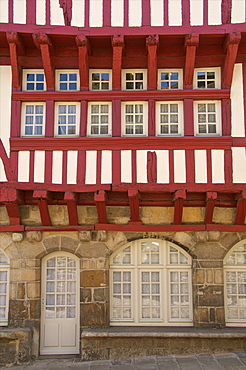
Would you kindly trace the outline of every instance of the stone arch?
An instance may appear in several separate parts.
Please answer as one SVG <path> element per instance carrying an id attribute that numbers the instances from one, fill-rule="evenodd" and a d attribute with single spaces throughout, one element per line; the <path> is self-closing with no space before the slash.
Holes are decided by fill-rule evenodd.
<path id="1" fill-rule="evenodd" d="M 52 235 L 45 237 L 42 241 L 43 247 L 44 245 L 44 252 L 37 256 L 37 258 L 41 258 L 45 256 L 47 254 L 49 254 L 53 252 L 60 251 L 68 252 L 75 255 L 80 258 L 82 258 L 82 256 L 78 253 L 77 252 L 80 242 L 77 238 L 71 236 L 63 235 Z"/>

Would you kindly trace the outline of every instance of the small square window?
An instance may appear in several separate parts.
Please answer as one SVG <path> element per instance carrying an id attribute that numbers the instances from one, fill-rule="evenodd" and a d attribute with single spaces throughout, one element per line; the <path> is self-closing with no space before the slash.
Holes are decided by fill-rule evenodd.
<path id="1" fill-rule="evenodd" d="M 111 103 L 107 102 L 93 102 L 88 104 L 88 136 L 107 136 L 111 135 Z"/>
<path id="2" fill-rule="evenodd" d="M 22 136 L 44 136 L 45 116 L 45 104 L 43 103 L 23 103 L 22 106 Z"/>
<path id="3" fill-rule="evenodd" d="M 202 102 L 196 101 L 194 102 L 195 124 L 195 131 L 196 135 L 221 135 L 221 101 L 208 101 Z"/>
<path id="4" fill-rule="evenodd" d="M 79 103 L 71 102 L 65 102 L 61 103 L 56 103 L 55 118 L 56 122 L 55 129 L 56 131 L 55 136 L 77 136 L 78 134 L 78 130 L 80 114 L 80 107 Z"/>
<path id="5" fill-rule="evenodd" d="M 23 70 L 23 91 L 42 91 L 46 90 L 46 86 L 44 72 L 43 70 Z"/>
<path id="6" fill-rule="evenodd" d="M 79 71 L 77 70 L 61 70 L 57 70 L 56 73 L 56 90 L 61 91 L 78 91 L 79 89 Z"/>
<path id="7" fill-rule="evenodd" d="M 124 102 L 126 103 L 122 103 L 122 135 L 137 135 L 142 136 L 147 134 L 147 103 L 145 102 Z"/>
<path id="8" fill-rule="evenodd" d="M 176 70 L 166 69 L 168 70 L 158 70 L 158 89 L 161 90 L 173 90 L 182 89 L 183 85 L 182 80 L 183 76 L 183 72 L 182 69 Z"/>
<path id="9" fill-rule="evenodd" d="M 122 70 L 122 82 L 123 90 L 146 90 L 147 88 L 147 71 L 145 70 Z"/>
<path id="10" fill-rule="evenodd" d="M 221 81 L 220 73 L 220 69 L 221 68 L 218 67 L 214 68 L 198 68 L 194 70 L 194 77 L 193 88 L 196 89 L 219 89 L 221 84 L 220 79 Z"/>
<path id="11" fill-rule="evenodd" d="M 157 135 L 179 135 L 183 134 L 183 103 L 174 101 L 170 102 L 166 101 L 167 102 L 157 102 L 156 107 L 156 121 Z"/>
<path id="12" fill-rule="evenodd" d="M 111 70 L 90 70 L 90 90 L 97 91 L 105 91 L 110 90 L 112 89 L 111 82 L 111 74 L 112 76 Z"/>

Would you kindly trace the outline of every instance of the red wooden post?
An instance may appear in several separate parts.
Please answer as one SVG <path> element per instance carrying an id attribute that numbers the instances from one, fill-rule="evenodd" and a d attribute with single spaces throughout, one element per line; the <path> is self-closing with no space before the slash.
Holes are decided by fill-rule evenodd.
<path id="1" fill-rule="evenodd" d="M 21 113 L 21 101 L 17 100 L 19 101 L 12 101 L 11 108 L 11 133 L 10 133 L 12 138 L 15 137 L 19 137 L 20 135 L 20 131 Z"/>
<path id="2" fill-rule="evenodd" d="M 212 154 L 210 149 L 208 149 L 207 151 L 206 149 L 207 161 L 207 183 L 212 183 L 212 157 L 211 153 Z"/>
<path id="3" fill-rule="evenodd" d="M 29 166 L 30 164 L 29 171 L 29 182 L 32 183 L 34 182 L 34 152 L 32 149 L 30 152 L 30 162 Z"/>
<path id="4" fill-rule="evenodd" d="M 239 44 L 241 40 L 241 33 L 239 32 L 234 32 L 229 34 L 228 35 L 224 44 L 224 51 L 226 52 L 226 56 L 224 62 L 222 73 L 222 88 L 230 88 L 231 86 L 233 74 L 234 64 L 235 64 L 238 50 Z"/>
<path id="5" fill-rule="evenodd" d="M 124 27 L 128 27 L 129 23 L 129 0 L 124 0 Z"/>
<path id="6" fill-rule="evenodd" d="M 208 25 L 208 0 L 203 0 L 203 25 L 206 26 Z"/>
<path id="7" fill-rule="evenodd" d="M 48 200 L 52 200 L 53 199 L 52 194 L 51 192 L 44 190 L 35 190 L 33 193 L 33 197 L 34 199 L 38 199 L 38 203 L 40 214 L 41 219 L 43 227 L 44 226 L 51 226 L 51 220 L 48 207 Z"/>
<path id="8" fill-rule="evenodd" d="M 121 151 L 119 150 L 113 150 L 112 153 L 112 164 L 113 162 L 112 171 L 112 184 L 116 185 L 121 183 Z"/>
<path id="9" fill-rule="evenodd" d="M 96 184 L 101 184 L 102 167 L 102 152 L 101 150 L 97 150 L 96 168 Z"/>
<path id="10" fill-rule="evenodd" d="M 206 201 L 206 205 L 205 218 L 204 223 L 207 224 L 212 224 L 213 217 L 213 213 L 217 198 L 217 193 L 215 192 L 207 192 Z"/>
<path id="11" fill-rule="evenodd" d="M 182 25 L 185 26 L 190 26 L 190 1 L 188 0 L 182 0 Z"/>
<path id="12" fill-rule="evenodd" d="M 12 87 L 15 89 L 20 90 L 21 83 L 20 82 L 19 67 L 18 58 L 18 54 L 23 55 L 25 54 L 25 50 L 20 37 L 17 32 L 14 32 L 10 31 L 6 33 L 6 37 L 9 44 L 10 58 L 11 67 L 12 73 Z"/>
<path id="13" fill-rule="evenodd" d="M 136 154 L 137 156 L 136 150 L 132 150 L 131 152 L 132 160 L 132 164 L 131 162 L 132 168 L 132 183 L 136 183 L 137 181 L 137 159 Z"/>
<path id="14" fill-rule="evenodd" d="M 148 101 L 148 136 L 154 136 L 156 135 L 156 131 L 155 114 L 155 100 L 152 99 Z"/>
<path id="15" fill-rule="evenodd" d="M 187 136 L 194 136 L 194 112 L 193 99 L 184 99 L 184 135 Z"/>
<path id="16" fill-rule="evenodd" d="M 186 166 L 186 183 L 190 183 L 194 184 L 195 182 L 195 154 L 193 149 L 187 149 L 185 150 Z"/>
<path id="17" fill-rule="evenodd" d="M 10 155 L 10 160 L 12 172 L 12 175 L 13 181 L 18 181 L 18 160 L 19 156 L 18 154 L 20 153 L 16 152 L 12 152 L 11 150 Z"/>
<path id="18" fill-rule="evenodd" d="M 242 65 L 243 81 L 243 100 L 244 108 L 244 112 L 246 112 L 246 63 L 245 61 Z M 244 128 L 246 134 L 246 114 L 244 114 Z"/>
<path id="19" fill-rule="evenodd" d="M 26 23 L 29 24 L 36 24 L 36 0 L 31 0 L 33 1 L 27 1 L 26 6 Z"/>
<path id="20" fill-rule="evenodd" d="M 130 214 L 131 222 L 138 222 L 140 221 L 139 206 L 139 194 L 138 190 L 134 189 L 130 189 L 129 188 L 128 193 L 130 208 Z"/>
<path id="21" fill-rule="evenodd" d="M 121 101 L 118 99 L 113 99 L 112 102 L 112 136 L 115 137 L 120 137 L 121 135 Z"/>
<path id="22" fill-rule="evenodd" d="M 45 183 L 49 183 L 48 184 L 52 183 L 52 176 L 53 158 L 53 152 L 49 150 L 50 151 L 45 151 Z"/>
<path id="23" fill-rule="evenodd" d="M 156 90 L 157 88 L 157 50 L 159 42 L 159 36 L 157 35 L 147 36 L 146 41 L 147 48 L 148 54 L 148 90 Z"/>
<path id="24" fill-rule="evenodd" d="M 78 153 L 78 157 L 77 174 L 77 183 L 80 184 L 85 184 L 86 168 L 86 151 L 84 150 L 79 150 Z"/>
<path id="25" fill-rule="evenodd" d="M 45 8 L 46 12 L 46 25 L 50 25 L 51 21 L 51 6 L 50 1 L 52 0 L 46 0 L 46 10 Z"/>
<path id="26" fill-rule="evenodd" d="M 244 225 L 245 218 L 246 214 L 246 192 L 244 191 L 243 190 L 239 196 L 238 195 L 237 204 L 237 210 L 235 220 L 235 225 Z"/>
<path id="27" fill-rule="evenodd" d="M 54 100 L 46 100 L 46 117 L 45 122 L 45 137 L 54 137 Z"/>
<path id="28" fill-rule="evenodd" d="M 225 150 L 224 153 L 224 167 L 225 179 L 225 183 L 232 183 L 232 153 L 231 149 L 229 150 Z"/>
<path id="29" fill-rule="evenodd" d="M 85 91 L 89 89 L 89 64 L 88 57 L 91 53 L 91 48 L 90 43 L 87 37 L 83 35 L 80 35 L 76 36 L 76 43 L 78 47 L 79 68 L 80 76 L 80 90 Z"/>
<path id="30" fill-rule="evenodd" d="M 8 215 L 10 223 L 10 225 L 20 225 L 20 217 L 19 208 L 17 203 L 5 203 L 5 205 Z"/>
<path id="31" fill-rule="evenodd" d="M 221 6 L 222 18 L 222 24 L 226 24 L 231 23 L 231 18 L 232 4 L 232 0 L 222 0 Z"/>
<path id="32" fill-rule="evenodd" d="M 80 121 L 80 137 L 86 137 L 87 135 L 87 128 L 88 110 L 88 102 L 86 100 L 82 100 L 81 103 Z"/>
<path id="33" fill-rule="evenodd" d="M 40 33 L 33 34 L 33 38 L 34 42 L 39 49 L 40 49 L 42 60 L 45 75 L 47 87 L 48 92 L 49 91 L 53 91 L 55 88 L 54 69 L 52 64 L 51 53 L 52 44 L 47 34 L 46 34 L 42 32 L 38 32 Z"/>
<path id="34" fill-rule="evenodd" d="M 64 196 L 64 200 L 68 201 L 67 202 L 67 205 L 69 221 L 69 225 L 78 225 L 78 221 L 77 204 L 77 194 L 70 192 L 65 192 Z"/>
<path id="35" fill-rule="evenodd" d="M 169 24 L 169 0 L 164 0 L 163 4 L 164 20 L 164 26 L 168 26 Z"/>
<path id="36" fill-rule="evenodd" d="M 170 149 L 169 152 L 169 182 L 170 184 L 174 183 L 174 153 L 173 149 Z"/>
<path id="37" fill-rule="evenodd" d="M 184 189 L 180 189 L 176 191 L 173 196 L 174 208 L 174 225 L 178 225 L 182 223 L 183 207 L 184 200 L 186 199 L 186 192 Z"/>
<path id="38" fill-rule="evenodd" d="M 63 150 L 62 157 L 62 184 L 67 184 L 67 150 Z"/>
<path id="39" fill-rule="evenodd" d="M 147 154 L 147 179 L 148 183 L 156 183 L 157 181 L 157 159 L 156 152 L 152 152 L 148 151 Z"/>
<path id="40" fill-rule="evenodd" d="M 90 26 L 90 1 L 88 0 L 84 2 L 84 9 L 85 19 L 84 24 L 85 28 L 89 28 Z"/>
<path id="41" fill-rule="evenodd" d="M 8 21 L 9 23 L 13 23 L 13 20 L 14 16 L 13 18 L 14 8 L 14 0 L 8 0 Z"/>
<path id="42" fill-rule="evenodd" d="M 94 195 L 94 199 L 96 203 L 96 205 L 98 216 L 98 222 L 101 223 L 107 223 L 106 203 L 106 194 L 104 190 L 99 190 L 99 192 L 95 194 Z"/>
<path id="43" fill-rule="evenodd" d="M 222 135 L 225 136 L 230 136 L 231 134 L 231 99 L 222 99 L 221 104 L 222 102 Z"/>
<path id="44" fill-rule="evenodd" d="M 150 0 L 142 0 L 142 26 L 149 26 L 151 23 L 151 17 L 150 19 L 151 11 Z"/>
<path id="45" fill-rule="evenodd" d="M 193 84 L 194 67 L 195 65 L 196 51 L 199 44 L 199 35 L 197 34 L 190 34 L 185 36 L 185 42 L 186 55 L 185 59 L 184 78 L 184 89 L 191 89 Z"/>
<path id="46" fill-rule="evenodd" d="M 124 44 L 124 36 L 113 36 L 112 39 L 113 54 L 112 69 L 112 89 L 115 90 L 121 90 L 121 77 L 122 59 L 122 55 Z"/>
<path id="47" fill-rule="evenodd" d="M 103 0 L 103 26 L 106 27 L 110 27 L 111 25 L 111 0 Z"/>
<path id="48" fill-rule="evenodd" d="M 12 165 L 10 160 L 8 156 L 7 155 L 6 151 L 1 139 L 0 140 L 0 157 L 2 160 L 6 176 L 7 180 L 9 181 L 13 181 Z"/>

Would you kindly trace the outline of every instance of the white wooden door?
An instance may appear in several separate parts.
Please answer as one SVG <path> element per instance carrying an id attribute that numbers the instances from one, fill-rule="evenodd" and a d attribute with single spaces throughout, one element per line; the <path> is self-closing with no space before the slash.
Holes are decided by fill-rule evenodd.
<path id="1" fill-rule="evenodd" d="M 41 318 L 40 354 L 79 354 L 79 264 L 79 259 L 75 256 L 65 252 L 55 252 L 43 258 L 42 267 Z"/>

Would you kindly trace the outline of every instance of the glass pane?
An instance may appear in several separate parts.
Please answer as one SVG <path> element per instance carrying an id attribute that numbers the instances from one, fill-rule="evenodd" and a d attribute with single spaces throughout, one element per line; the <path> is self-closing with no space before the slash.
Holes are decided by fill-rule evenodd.
<path id="1" fill-rule="evenodd" d="M 45 317 L 48 319 L 54 319 L 55 317 L 55 308 L 47 307 L 46 306 Z"/>
<path id="2" fill-rule="evenodd" d="M 171 284 L 171 294 L 179 294 L 179 285 L 177 284 Z"/>
<path id="3" fill-rule="evenodd" d="M 95 81 L 99 81 L 100 79 L 100 73 L 92 73 L 92 80 Z"/>
<path id="4" fill-rule="evenodd" d="M 151 275 L 151 281 L 154 282 L 159 282 L 160 281 L 159 278 L 159 272 L 152 272 Z"/>
<path id="5" fill-rule="evenodd" d="M 65 318 L 65 307 L 57 307 L 56 312 L 56 318 Z"/>
<path id="6" fill-rule="evenodd" d="M 100 83 L 98 82 L 93 82 L 92 85 L 92 90 L 99 90 L 100 88 Z"/>
<path id="7" fill-rule="evenodd" d="M 30 105 L 26 106 L 26 114 L 34 114 L 34 106 L 28 106 Z"/>
<path id="8" fill-rule="evenodd" d="M 148 272 L 142 272 L 142 282 L 150 282 L 150 273 Z"/>
<path id="9" fill-rule="evenodd" d="M 199 80 L 203 79 L 204 81 L 205 77 L 205 72 L 197 72 L 197 79 Z"/>
<path id="10" fill-rule="evenodd" d="M 206 104 L 198 104 L 198 112 L 206 112 Z"/>
<path id="11" fill-rule="evenodd" d="M 57 279 L 60 280 L 65 280 L 66 278 L 66 270 L 64 269 L 58 269 L 57 272 Z"/>
<path id="12" fill-rule="evenodd" d="M 123 272 L 123 281 L 126 282 L 130 282 L 131 280 L 131 272 Z"/>
<path id="13" fill-rule="evenodd" d="M 116 294 L 120 294 L 121 292 L 121 284 L 113 284 L 113 293 Z"/>
<path id="14" fill-rule="evenodd" d="M 47 269 L 47 280 L 55 280 L 55 270 L 53 269 Z"/>
<path id="15" fill-rule="evenodd" d="M 5 281 L 3 282 L 7 281 L 7 271 L 0 271 L 0 281 Z"/>
<path id="16" fill-rule="evenodd" d="M 0 293 L 4 294 L 3 293 L 5 294 L 7 291 L 7 284 L 5 283 L 0 283 Z"/>
<path id="17" fill-rule="evenodd" d="M 121 306 L 121 296 L 119 296 L 115 295 L 114 297 L 113 295 L 113 306 Z"/>
<path id="18" fill-rule="evenodd" d="M 109 106 L 107 105 L 101 105 L 101 113 L 108 113 L 109 109 Z"/>
<path id="19" fill-rule="evenodd" d="M 66 265 L 66 257 L 58 257 L 57 260 L 57 266 L 60 267 L 65 267 Z"/>
<path id="20" fill-rule="evenodd" d="M 60 292 L 65 292 L 66 290 L 66 288 L 65 281 L 59 282 L 58 280 L 57 285 L 56 291 L 62 293 Z"/>
<path id="21" fill-rule="evenodd" d="M 132 73 L 126 73 L 126 80 L 134 80 L 134 74 Z"/>
<path id="22" fill-rule="evenodd" d="M 76 113 L 76 105 L 68 105 L 68 114 Z"/>
<path id="23" fill-rule="evenodd" d="M 76 290 L 76 282 L 72 281 L 73 282 L 67 282 L 67 292 L 75 292 Z"/>
<path id="24" fill-rule="evenodd" d="M 188 259 L 184 254 L 180 252 L 180 264 L 188 264 Z"/>
<path id="25" fill-rule="evenodd" d="M 60 81 L 67 81 L 68 79 L 68 75 L 66 74 L 60 74 Z"/>
<path id="26" fill-rule="evenodd" d="M 5 306 L 6 304 L 6 296 L 4 295 L 5 296 L 0 296 L 0 306 Z"/>
<path id="27" fill-rule="evenodd" d="M 131 292 L 131 284 L 128 284 L 124 283 L 123 286 L 123 293 L 126 294 L 130 294 Z"/>
<path id="28" fill-rule="evenodd" d="M 178 274 L 180 273 L 176 272 L 171 272 L 170 277 L 171 282 L 178 282 L 179 281 L 179 277 Z"/>
<path id="29" fill-rule="evenodd" d="M 6 313 L 6 309 L 2 307 L 0 307 L 0 319 L 3 318 L 5 318 Z"/>
<path id="30" fill-rule="evenodd" d="M 102 73 L 101 76 L 101 80 L 104 81 L 109 81 L 109 73 Z"/>
<path id="31" fill-rule="evenodd" d="M 34 81 L 34 74 L 32 74 L 28 73 L 27 76 L 27 81 Z"/>
<path id="32" fill-rule="evenodd" d="M 59 305 L 65 305 L 65 294 L 57 294 L 57 300 L 56 304 Z"/>
<path id="33" fill-rule="evenodd" d="M 142 318 L 150 318 L 150 308 L 149 308 L 145 307 L 147 308 L 142 308 Z"/>
<path id="34" fill-rule="evenodd" d="M 123 308 L 123 318 L 131 318 L 131 308 Z"/>
<path id="35" fill-rule="evenodd" d="M 75 312 L 75 307 L 68 307 L 67 310 L 67 318 L 75 318 L 76 310 Z"/>
<path id="36" fill-rule="evenodd" d="M 47 282 L 46 285 L 46 292 L 55 292 L 55 283 L 53 282 Z"/>
<path id="37" fill-rule="evenodd" d="M 8 264 L 8 260 L 6 256 L 2 253 L 0 251 L 0 264 Z"/>
<path id="38" fill-rule="evenodd" d="M 67 260 L 67 266 L 70 267 L 76 267 L 76 261 L 72 258 L 68 257 Z"/>
<path id="39" fill-rule="evenodd" d="M 67 113 L 66 112 L 66 105 L 59 105 L 58 108 L 58 113 L 61 114 Z"/>
<path id="40" fill-rule="evenodd" d="M 133 105 L 126 105 L 125 108 L 125 112 L 128 113 L 133 113 L 134 107 Z"/>
<path id="41" fill-rule="evenodd" d="M 69 81 L 77 81 L 77 74 L 76 73 L 73 73 L 69 74 Z"/>
<path id="42" fill-rule="evenodd" d="M 46 305 L 53 306 L 55 305 L 55 294 L 51 294 L 46 295 Z"/>
<path id="43" fill-rule="evenodd" d="M 150 294 L 150 284 L 142 284 L 142 294 Z"/>
<path id="44" fill-rule="evenodd" d="M 115 272 L 114 270 L 113 275 L 113 282 L 121 282 L 121 272 Z"/>
<path id="45" fill-rule="evenodd" d="M 67 305 L 75 305 L 76 303 L 76 295 L 74 294 L 68 294 L 67 297 Z"/>
<path id="46" fill-rule="evenodd" d="M 177 308 L 172 307 L 171 310 L 171 318 L 179 318 L 179 309 Z"/>

